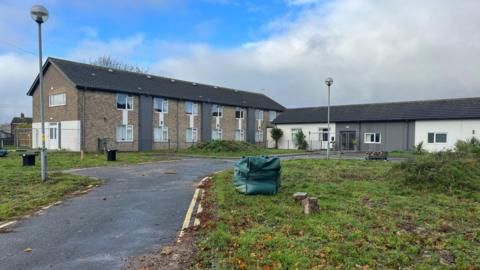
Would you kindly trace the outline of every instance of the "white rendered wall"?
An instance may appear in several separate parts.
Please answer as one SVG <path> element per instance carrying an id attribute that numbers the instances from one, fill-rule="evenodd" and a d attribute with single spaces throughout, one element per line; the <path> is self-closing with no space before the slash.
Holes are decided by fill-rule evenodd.
<path id="1" fill-rule="evenodd" d="M 322 143 L 319 139 L 320 129 L 327 129 L 327 123 L 318 123 L 314 124 L 280 124 L 275 127 L 282 129 L 283 135 L 279 141 L 278 144 L 279 149 L 298 149 L 292 140 L 292 129 L 301 128 L 306 137 L 306 139 L 309 145 L 309 149 L 312 150 L 326 149 L 328 143 Z M 275 144 L 274 140 L 271 137 L 269 128 L 268 133 L 268 147 L 273 148 Z M 335 123 L 330 123 L 330 138 L 333 137 L 335 138 Z"/>
<path id="2" fill-rule="evenodd" d="M 80 121 L 61 121 L 60 124 L 60 148 L 64 150 L 71 151 L 80 151 L 81 133 L 81 126 Z M 32 148 L 41 148 L 41 123 L 32 123 Z M 49 126 L 50 122 L 45 122 L 46 147 L 52 150 L 61 150 L 59 149 L 54 149 L 50 147 L 49 134 Z"/>
<path id="3" fill-rule="evenodd" d="M 465 140 L 473 137 L 480 138 L 480 120 L 437 120 L 433 121 L 415 121 L 415 144 L 422 142 L 425 150 L 432 151 L 453 150 L 455 143 L 459 140 Z M 447 133 L 447 143 L 428 143 L 428 132 L 441 133 Z"/>

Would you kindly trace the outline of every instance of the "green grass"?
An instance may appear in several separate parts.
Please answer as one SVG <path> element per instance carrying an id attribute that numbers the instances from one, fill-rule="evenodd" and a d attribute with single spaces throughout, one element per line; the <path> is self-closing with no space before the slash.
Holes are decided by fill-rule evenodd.
<path id="1" fill-rule="evenodd" d="M 198 255 L 196 268 L 235 269 L 447 269 L 451 268 L 466 269 L 471 266 L 480 267 L 480 208 L 478 192 L 454 193 L 436 192 L 405 184 L 403 180 L 391 178 L 391 163 L 379 161 L 310 160 L 283 161 L 281 192 L 274 196 L 245 196 L 236 192 L 232 185 L 232 171 L 224 172 L 215 176 L 209 199 L 214 206 L 216 218 L 208 231 L 201 232 L 197 239 Z M 318 197 L 321 212 L 310 216 L 304 216 L 300 203 L 293 201 L 292 194 L 297 191 L 307 191 L 309 195 Z"/>
<path id="2" fill-rule="evenodd" d="M 118 153 L 117 162 L 107 162 L 105 156 L 100 154 L 90 153 L 86 154 L 84 160 L 80 160 L 80 153 L 56 152 L 52 152 L 48 154 L 49 178 L 48 182 L 44 183 L 40 180 L 40 159 L 37 155 L 35 167 L 22 167 L 21 156 L 17 153 L 11 152 L 8 157 L 0 158 L 0 222 L 22 216 L 40 207 L 56 201 L 60 199 L 65 195 L 80 190 L 85 189 L 90 185 L 97 185 L 102 183 L 100 181 L 85 177 L 60 172 L 59 170 L 74 168 L 106 166 L 156 161 L 165 159 L 165 157 L 160 157 L 152 155 L 152 153 Z"/>

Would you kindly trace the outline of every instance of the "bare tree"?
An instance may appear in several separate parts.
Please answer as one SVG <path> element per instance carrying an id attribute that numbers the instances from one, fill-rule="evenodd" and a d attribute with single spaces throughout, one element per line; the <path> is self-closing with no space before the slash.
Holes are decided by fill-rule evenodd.
<path id="1" fill-rule="evenodd" d="M 96 59 L 92 61 L 91 59 L 89 62 L 90 64 L 109 68 L 130 71 L 140 73 L 147 73 L 148 69 L 138 66 L 139 65 L 128 64 L 115 59 L 108 55 L 103 55 L 105 56 L 101 56 Z"/>

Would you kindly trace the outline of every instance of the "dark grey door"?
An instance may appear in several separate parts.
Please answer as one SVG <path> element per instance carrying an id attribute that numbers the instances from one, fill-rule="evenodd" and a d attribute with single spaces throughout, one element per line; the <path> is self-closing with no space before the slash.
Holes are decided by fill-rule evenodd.
<path id="1" fill-rule="evenodd" d="M 354 151 L 357 139 L 356 141 L 356 132 L 354 131 L 341 131 L 340 134 L 340 150 L 343 151 Z"/>

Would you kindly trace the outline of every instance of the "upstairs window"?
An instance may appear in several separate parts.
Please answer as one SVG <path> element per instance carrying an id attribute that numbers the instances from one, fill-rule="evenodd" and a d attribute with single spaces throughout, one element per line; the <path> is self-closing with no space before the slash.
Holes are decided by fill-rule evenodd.
<path id="1" fill-rule="evenodd" d="M 244 117 L 244 109 L 240 107 L 237 107 L 235 113 L 235 118 L 238 119 L 243 119 Z"/>
<path id="2" fill-rule="evenodd" d="M 66 94 L 64 93 L 60 93 L 62 94 L 58 94 L 50 95 L 49 98 L 49 107 L 61 106 L 66 105 Z"/>
<path id="3" fill-rule="evenodd" d="M 117 109 L 126 110 L 132 110 L 133 108 L 133 96 L 124 94 L 117 94 Z"/>
<path id="4" fill-rule="evenodd" d="M 261 110 L 256 110 L 255 112 L 255 116 L 257 120 L 263 120 L 263 111 Z"/>
<path id="5" fill-rule="evenodd" d="M 163 98 L 154 98 L 154 109 L 157 113 L 158 112 L 168 113 L 168 100 Z"/>
<path id="6" fill-rule="evenodd" d="M 185 113 L 188 115 L 198 115 L 198 104 L 193 102 L 187 101 L 185 103 Z"/>
<path id="7" fill-rule="evenodd" d="M 364 136 L 364 142 L 367 144 L 377 144 L 381 143 L 381 134 L 379 133 L 365 133 Z"/>
<path id="8" fill-rule="evenodd" d="M 428 133 L 428 143 L 447 143 L 447 133 L 437 133 L 432 132 Z"/>
<path id="9" fill-rule="evenodd" d="M 269 111 L 269 115 L 268 113 L 269 118 L 269 122 L 273 122 L 277 116 L 277 112 L 275 111 Z"/>
<path id="10" fill-rule="evenodd" d="M 212 116 L 217 117 L 222 117 L 223 115 L 223 106 L 217 105 L 218 104 L 213 104 L 212 107 Z"/>

